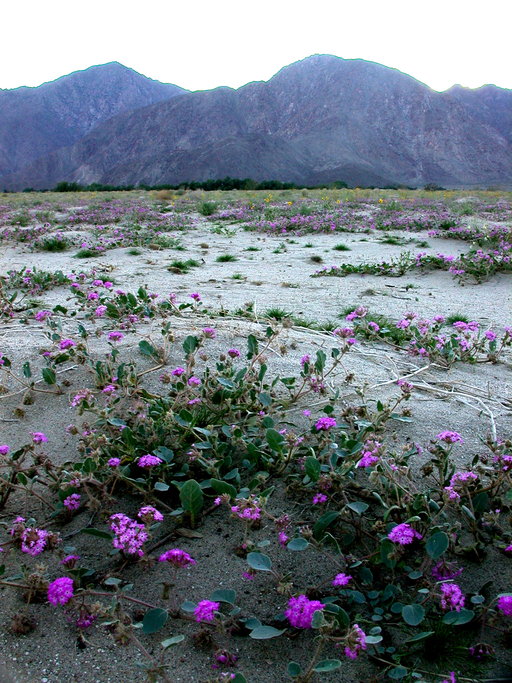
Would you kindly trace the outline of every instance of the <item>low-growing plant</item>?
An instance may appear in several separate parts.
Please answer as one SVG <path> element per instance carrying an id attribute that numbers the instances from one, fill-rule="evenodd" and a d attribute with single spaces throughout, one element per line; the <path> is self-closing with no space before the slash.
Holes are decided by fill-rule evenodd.
<path id="1" fill-rule="evenodd" d="M 233 262 L 238 260 L 236 256 L 232 254 L 226 253 L 227 254 L 222 254 L 216 257 L 216 262 L 222 263 L 229 262 Z"/>

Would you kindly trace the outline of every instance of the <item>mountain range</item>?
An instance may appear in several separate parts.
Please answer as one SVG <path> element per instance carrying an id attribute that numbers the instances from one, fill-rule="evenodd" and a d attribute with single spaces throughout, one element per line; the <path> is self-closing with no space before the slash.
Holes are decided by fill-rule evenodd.
<path id="1" fill-rule="evenodd" d="M 252 82 L 236 90 L 226 87 L 194 92 L 150 79 L 116 62 L 89 68 L 36 87 L 0 91 L 0 186 L 10 190 L 51 188 L 61 181 L 118 185 L 158 185 L 230 177 L 264 180 L 272 179 L 311 185 L 342 181 L 351 186 L 377 186 L 402 185 L 416 187 L 433 184 L 449 187 L 490 187 L 512 188 L 512 91 L 489 85 L 473 90 L 457 86 L 440 93 L 400 71 L 366 60 L 347 60 L 329 55 L 315 55 L 285 67 L 267 82 Z"/>

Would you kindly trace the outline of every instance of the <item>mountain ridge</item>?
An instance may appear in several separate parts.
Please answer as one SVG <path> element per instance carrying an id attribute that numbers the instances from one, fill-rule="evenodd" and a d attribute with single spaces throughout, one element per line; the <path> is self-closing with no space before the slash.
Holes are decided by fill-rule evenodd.
<path id="1" fill-rule="evenodd" d="M 0 178 L 0 184 L 12 189 L 52 187 L 62 179 L 87 184 L 94 182 L 117 185 L 160 184 L 224 177 L 250 177 L 256 180 L 272 179 L 311 184 L 343 180 L 351 184 L 401 184 L 417 186 L 433 183 L 452 187 L 512 186 L 512 91 L 487 84 L 476 91 L 456 86 L 440 93 L 399 70 L 363 60 L 346 60 L 330 55 L 314 55 L 282 68 L 269 81 L 255 81 L 235 89 L 224 86 L 206 91 L 173 91 L 173 96 L 119 112 L 95 124 L 78 139 L 33 159 L 23 168 Z"/>

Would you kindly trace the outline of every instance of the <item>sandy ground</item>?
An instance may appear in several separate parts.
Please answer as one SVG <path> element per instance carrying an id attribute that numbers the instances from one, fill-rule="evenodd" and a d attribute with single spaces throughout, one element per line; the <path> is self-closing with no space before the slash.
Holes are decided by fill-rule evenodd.
<path id="1" fill-rule="evenodd" d="M 372 311 L 397 320 L 412 309 L 422 316 L 462 314 L 496 330 L 512 322 L 512 289 L 510 276 L 500 275 L 483 284 L 459 286 L 448 273 L 408 273 L 402 278 L 350 276 L 346 278 L 310 278 L 322 264 L 311 262 L 311 256 L 320 256 L 325 264 L 387 259 L 403 250 L 454 253 L 464 250 L 464 243 L 431 238 L 418 232 L 413 237 L 427 240 L 430 248 L 385 245 L 367 236 L 349 234 L 296 237 L 292 241 L 232 228 L 229 236 L 212 232 L 212 223 L 197 217 L 196 229 L 177 233 L 186 251 L 142 249 L 139 256 L 129 256 L 127 249 L 114 249 L 97 258 L 78 261 L 69 254 L 30 253 L 18 247 L 2 247 L 1 273 L 26 266 L 49 270 L 89 269 L 93 265 L 110 268 L 115 285 L 134 291 L 141 283 L 164 296 L 174 291 L 183 302 L 191 292 L 199 292 L 208 307 L 229 311 L 231 315 L 209 319 L 188 315 L 172 320 L 177 341 L 208 323 L 215 325 L 219 335 L 210 347 L 212 356 L 231 346 L 243 346 L 249 332 L 262 336 L 267 324 L 240 319 L 235 312 L 251 301 L 257 318 L 270 308 L 280 308 L 316 322 L 336 321 L 345 309 L 364 303 Z M 354 386 L 364 386 L 369 402 L 394 395 L 396 378 L 414 375 L 415 390 L 411 402 L 413 423 L 399 423 L 388 438 L 425 444 L 442 429 L 456 430 L 465 437 L 465 448 L 454 451 L 462 464 L 481 448 L 481 441 L 490 433 L 502 438 L 512 433 L 512 383 L 510 357 L 502 364 L 457 365 L 448 371 L 413 359 L 381 345 L 361 344 L 345 358 L 343 370 L 333 383 L 341 389 L 342 403 L 355 401 Z M 60 683 L 65 680 L 86 683 L 111 683 L 146 680 L 136 665 L 139 655 L 131 648 L 118 648 L 107 633 L 96 629 L 86 636 L 85 648 L 76 639 L 76 635 L 48 604 L 32 606 L 37 625 L 30 636 L 14 636 L 7 627 L 21 603 L 12 591 L 1 594 L 0 625 L 0 660 L 5 680 L 26 683 Z M 246 563 L 230 554 L 227 567 L 225 550 L 239 543 L 238 532 L 221 509 L 208 517 L 200 530 L 201 538 L 179 542 L 199 563 L 180 574 L 180 597 L 200 601 L 218 587 L 233 587 L 262 618 L 273 616 L 265 601 L 269 588 L 263 575 L 248 583 L 240 576 Z M 61 396 L 38 395 L 23 417 L 15 417 L 13 411 L 20 403 L 21 393 L 0 399 L 0 442 L 16 447 L 27 442 L 31 431 L 43 431 L 49 436 L 48 451 L 57 463 L 77 457 L 75 440 L 63 430 L 76 417 L 68 399 L 88 381 L 82 368 L 68 372 L 69 393 Z M 236 640 L 240 669 L 250 683 L 285 682 L 285 648 L 289 659 L 304 661 L 309 641 L 303 634 L 294 642 Z M 330 335 L 294 327 L 284 331 L 281 345 L 273 348 L 268 361 L 271 373 L 296 373 L 301 355 L 332 346 Z M 44 345 L 44 326 L 33 321 L 27 326 L 14 319 L 0 327 L 0 349 L 15 363 L 31 358 L 36 365 L 38 352 Z M 209 652 L 191 649 L 187 639 L 171 651 L 174 681 L 205 681 L 214 676 Z M 149 580 L 144 570 L 131 570 L 136 593 L 148 601 L 157 600 L 165 568 L 157 567 Z M 324 678 L 333 681 L 370 681 L 372 666 L 362 660 Z M 146 638 L 148 649 L 157 651 L 161 640 L 177 633 L 190 634 L 194 627 L 170 621 L 164 632 Z M 329 575 L 329 565 L 308 566 L 307 561 L 295 575 L 296 585 Z M 92 564 L 103 561 L 106 541 L 92 539 L 80 550 Z M 202 265 L 183 275 L 169 272 L 166 267 L 174 259 L 196 258 Z M 56 289 L 40 296 L 46 307 L 69 303 L 67 289 Z M 272 553 L 278 567 L 285 570 L 291 556 L 273 542 Z M 8 523 L 25 502 L 17 500 L 0 513 L 0 521 Z M 128 335 L 119 348 L 130 358 L 139 339 Z M 145 335 L 158 332 L 157 322 L 138 328 Z M 237 256 L 235 262 L 217 263 L 216 257 L 228 253 Z M 505 577 L 500 577 L 498 590 L 510 590 Z M 271 531 L 265 527 L 257 533 L 263 541 Z M 351 251 L 332 251 L 342 241 Z M 272 503 L 275 514 L 281 509 L 278 495 Z M 95 350 L 100 355 L 106 347 L 100 339 Z M 170 368 L 181 359 L 176 355 L 169 359 Z M 352 384 L 344 380 L 352 372 L 356 378 Z M 68 322 L 70 334 L 77 322 Z"/>

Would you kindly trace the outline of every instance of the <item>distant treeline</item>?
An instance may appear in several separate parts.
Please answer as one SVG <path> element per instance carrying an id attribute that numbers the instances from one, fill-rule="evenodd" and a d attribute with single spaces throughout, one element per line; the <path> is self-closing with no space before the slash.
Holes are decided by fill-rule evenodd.
<path id="1" fill-rule="evenodd" d="M 171 184 L 149 185 L 144 184 L 132 185 L 111 185 L 96 183 L 85 185 L 67 181 L 59 182 L 52 190 L 35 190 L 31 188 L 25 188 L 23 192 L 49 191 L 56 192 L 99 192 L 128 191 L 137 189 L 148 190 L 200 190 L 205 191 L 226 190 L 271 190 L 316 189 L 342 189 L 351 187 L 348 183 L 342 180 L 316 185 L 297 184 L 275 180 L 256 181 L 249 178 L 241 179 L 228 177 L 221 179 L 211 179 L 204 181 L 186 181 L 176 185 Z M 368 189 L 415 189 L 417 188 L 395 185 L 391 185 L 379 188 L 373 186 L 364 186 Z M 425 189 L 437 190 L 444 189 L 438 186 L 425 186 Z"/>

